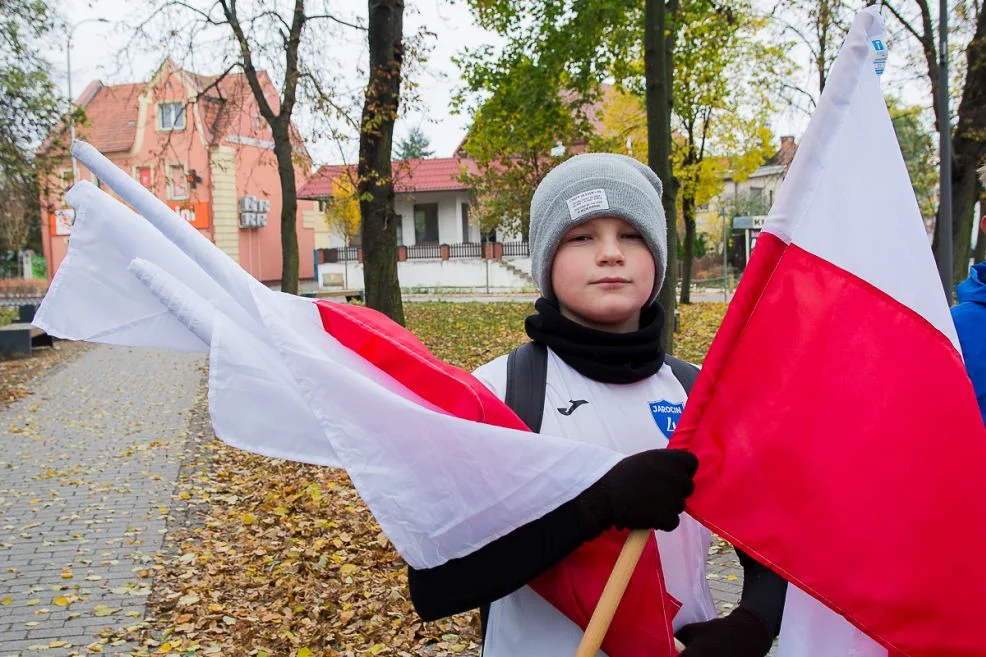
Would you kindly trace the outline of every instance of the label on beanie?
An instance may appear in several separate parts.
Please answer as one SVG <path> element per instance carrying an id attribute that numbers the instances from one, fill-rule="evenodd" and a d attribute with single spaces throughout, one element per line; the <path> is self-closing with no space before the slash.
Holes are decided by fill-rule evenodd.
<path id="1" fill-rule="evenodd" d="M 607 210 L 610 208 L 605 190 L 601 188 L 580 193 L 566 200 L 572 221 L 578 221 L 585 215 L 598 210 Z"/>

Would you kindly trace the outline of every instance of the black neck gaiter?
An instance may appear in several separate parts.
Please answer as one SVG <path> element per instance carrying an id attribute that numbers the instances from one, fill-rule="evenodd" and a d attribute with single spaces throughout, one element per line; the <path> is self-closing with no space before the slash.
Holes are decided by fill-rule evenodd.
<path id="1" fill-rule="evenodd" d="M 585 327 L 563 316 L 557 304 L 542 298 L 535 303 L 536 314 L 529 316 L 525 323 L 526 332 L 531 339 L 549 347 L 570 366 L 584 376 L 603 383 L 634 383 L 657 373 L 664 361 L 664 349 L 660 338 L 665 319 L 663 309 L 657 302 L 641 311 L 640 330 L 628 333 L 614 333 Z"/>

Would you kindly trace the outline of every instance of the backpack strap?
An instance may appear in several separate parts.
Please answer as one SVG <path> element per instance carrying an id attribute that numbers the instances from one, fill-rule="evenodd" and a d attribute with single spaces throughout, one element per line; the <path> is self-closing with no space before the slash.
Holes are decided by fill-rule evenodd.
<path id="1" fill-rule="evenodd" d="M 685 391 L 686 395 L 689 395 L 699 373 L 699 368 L 692 364 L 666 354 L 664 363 L 671 369 L 673 374 Z"/>
<path id="2" fill-rule="evenodd" d="M 508 355 L 506 386 L 504 401 L 533 432 L 539 432 L 542 424 L 546 389 L 547 363 L 547 348 L 542 344 L 530 342 L 514 350 Z"/>

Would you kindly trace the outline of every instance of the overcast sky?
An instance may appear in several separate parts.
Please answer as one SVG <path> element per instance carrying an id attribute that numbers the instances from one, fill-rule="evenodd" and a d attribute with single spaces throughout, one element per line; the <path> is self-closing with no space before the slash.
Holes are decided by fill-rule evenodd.
<path id="1" fill-rule="evenodd" d="M 423 25 L 436 36 L 428 40 L 432 47 L 429 60 L 417 75 L 422 107 L 402 117 L 397 126 L 395 139 L 403 138 L 410 128 L 417 126 L 425 132 L 437 157 L 449 157 L 466 132 L 467 118 L 450 114 L 450 97 L 458 82 L 458 70 L 451 58 L 465 47 L 497 42 L 476 25 L 464 3 L 435 0 L 409 0 L 405 18 L 405 34 L 414 33 Z M 147 80 L 168 53 L 140 53 L 129 50 L 123 58 L 119 54 L 126 37 L 123 21 L 136 15 L 143 6 L 142 0 L 61 0 L 57 5 L 71 26 L 87 19 L 106 18 L 113 22 L 108 24 L 92 22 L 77 26 L 74 32 L 72 55 L 72 90 L 76 97 L 91 80 L 99 79 L 108 84 Z M 361 89 L 366 80 L 357 71 L 356 61 L 366 61 L 365 35 L 353 32 L 352 36 L 333 45 L 330 53 L 326 53 L 326 62 L 332 62 L 344 84 L 352 89 Z M 317 163 L 339 162 L 342 157 L 351 160 L 355 157 L 355 141 L 341 148 L 335 141 L 309 139 L 309 148 Z M 800 135 L 809 119 L 803 112 L 787 110 L 772 118 L 771 127 L 777 137 L 783 134 Z M 52 39 L 47 52 L 63 90 L 67 94 L 65 34 L 60 34 L 61 39 Z M 365 3 L 348 0 L 337 4 L 365 14 Z M 810 76 L 804 69 L 793 82 L 804 85 Z M 806 60 L 806 53 L 794 52 L 797 59 Z M 220 71 L 198 70 L 203 74 L 214 74 Z M 921 94 L 920 90 L 914 89 L 906 95 Z M 305 129 L 304 116 L 299 116 L 301 127 Z"/>

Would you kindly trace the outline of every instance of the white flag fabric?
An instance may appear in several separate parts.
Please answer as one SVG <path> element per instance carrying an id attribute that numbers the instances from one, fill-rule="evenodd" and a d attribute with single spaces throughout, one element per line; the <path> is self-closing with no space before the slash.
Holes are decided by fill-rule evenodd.
<path id="1" fill-rule="evenodd" d="M 233 446 L 269 456 L 346 469 L 358 491 L 400 554 L 415 568 L 429 568 L 464 555 L 565 503 L 598 479 L 623 456 L 601 447 L 474 422 L 442 412 L 327 334 L 314 301 L 275 292 L 258 283 L 216 247 L 150 193 L 88 145 L 78 143 L 73 154 L 137 213 L 85 181 L 76 184 L 66 197 L 77 213 L 69 248 L 34 323 L 59 338 L 209 352 L 209 410 L 217 436 Z"/>

